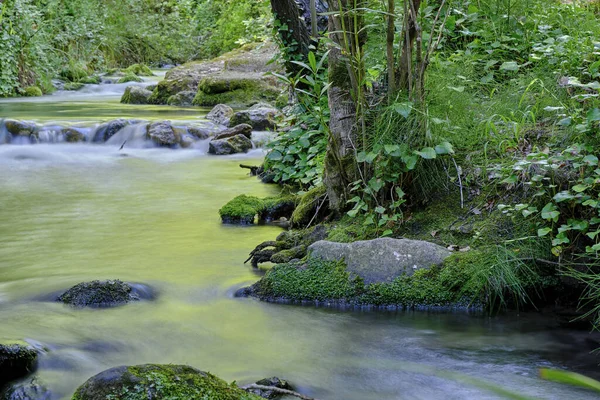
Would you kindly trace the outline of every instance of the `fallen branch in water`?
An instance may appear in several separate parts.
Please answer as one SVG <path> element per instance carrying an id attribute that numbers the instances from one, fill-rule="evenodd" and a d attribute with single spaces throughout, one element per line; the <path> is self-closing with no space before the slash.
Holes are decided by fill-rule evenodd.
<path id="1" fill-rule="evenodd" d="M 252 176 L 258 176 L 261 172 L 261 167 L 259 166 L 252 166 L 243 164 L 239 164 L 240 168 L 247 169 L 249 169 Z"/>
<path id="2" fill-rule="evenodd" d="M 125 140 L 119 149 L 120 152 L 124 147 L 127 142 L 127 140 Z"/>
<path id="3" fill-rule="evenodd" d="M 250 385 L 241 386 L 240 388 L 247 391 L 247 390 L 252 389 L 265 390 L 272 391 L 283 394 L 297 397 L 303 400 L 317 400 L 317 399 L 310 397 L 305 396 L 297 392 L 272 386 L 267 386 L 255 384 L 248 384 Z"/>

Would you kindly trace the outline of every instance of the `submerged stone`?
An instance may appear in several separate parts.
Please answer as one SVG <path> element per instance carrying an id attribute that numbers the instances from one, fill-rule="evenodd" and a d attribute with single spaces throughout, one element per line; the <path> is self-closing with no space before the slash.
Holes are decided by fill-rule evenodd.
<path id="1" fill-rule="evenodd" d="M 137 400 L 160 399 L 200 399 L 223 400 L 258 400 L 260 397 L 239 388 L 234 384 L 230 384 L 211 374 L 185 365 L 168 365 L 147 364 L 135 366 L 121 366 L 107 370 L 91 378 L 77 389 L 71 400 L 86 400 L 117 399 Z"/>
<path id="2" fill-rule="evenodd" d="M 167 104 L 175 106 L 191 106 L 196 93 L 195 91 L 183 91 L 171 96 L 167 100 Z"/>
<path id="3" fill-rule="evenodd" d="M 133 301 L 146 300 L 154 298 L 154 294 L 151 288 L 144 285 L 135 285 L 123 282 L 119 280 L 109 280 L 107 281 L 98 281 L 86 282 L 76 285 L 59 296 L 56 300 L 57 301 L 77 307 L 114 307 L 126 304 Z"/>
<path id="4" fill-rule="evenodd" d="M 38 354 L 32 347 L 21 344 L 0 344 L 0 387 L 11 381 L 25 377 L 36 370 Z"/>
<path id="5" fill-rule="evenodd" d="M 256 385 L 272 387 L 289 390 L 293 390 L 293 388 L 288 381 L 281 379 L 277 377 L 272 377 L 259 380 L 260 381 L 255 382 Z M 283 394 L 279 392 L 273 390 L 254 388 L 248 388 L 247 391 L 254 394 L 266 399 L 276 399 L 283 396 Z"/>
<path id="6" fill-rule="evenodd" d="M 2 391 L 0 393 L 0 400 L 51 400 L 53 397 L 51 392 L 35 378 L 10 384 Z"/>
<path id="7" fill-rule="evenodd" d="M 378 239 L 348 243 L 340 243 L 325 241 L 320 241 L 309 246 L 308 250 L 310 257 L 329 261 L 345 260 L 348 272 L 356 274 L 363 279 L 366 284 L 374 283 L 389 282 L 403 275 L 409 276 L 418 270 L 442 264 L 452 253 L 443 247 L 429 242 L 405 239 L 379 238 Z"/>
<path id="8" fill-rule="evenodd" d="M 82 142 L 86 140 L 86 136 L 80 131 L 74 128 L 65 128 L 61 130 L 61 134 L 65 137 L 65 141 L 69 143 L 73 143 Z"/>

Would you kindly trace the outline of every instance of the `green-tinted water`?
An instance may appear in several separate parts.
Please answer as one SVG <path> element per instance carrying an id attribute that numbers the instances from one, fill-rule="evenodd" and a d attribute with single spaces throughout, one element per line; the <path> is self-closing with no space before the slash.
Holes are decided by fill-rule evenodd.
<path id="1" fill-rule="evenodd" d="M 182 363 L 210 371 L 226 379 L 245 383 L 275 374 L 293 381 L 303 391 L 321 399 L 487 399 L 495 395 L 457 380 L 432 376 L 432 371 L 450 371 L 489 381 L 541 399 L 593 399 L 592 393 L 541 381 L 537 376 L 538 366 L 567 367 L 593 374 L 595 359 L 586 355 L 595 345 L 586 334 L 560 330 L 550 319 L 509 317 L 500 319 L 454 314 L 352 312 L 268 304 L 231 297 L 235 289 L 258 280 L 258 275 L 242 262 L 257 243 L 274 238 L 281 230 L 271 226 L 242 227 L 221 225 L 217 211 L 224 202 L 241 193 L 263 196 L 276 194 L 276 187 L 263 185 L 239 168 L 240 158 L 246 163 L 258 163 L 260 151 L 241 157 L 210 157 L 197 150 L 129 149 L 125 158 L 112 145 L 60 145 L 0 146 L 0 339 L 27 339 L 51 350 L 41 358 L 39 377 L 60 398 L 69 398 L 75 388 L 91 376 L 115 365 L 147 363 Z M 114 309 L 82 310 L 36 299 L 89 279 L 117 279 L 150 284 L 160 291 L 157 301 L 137 303 Z M 36 113 L 15 101 L 12 111 L 36 120 Z M 93 116 L 85 104 L 62 103 L 65 110 L 74 107 Z M 110 103 L 117 112 L 129 113 L 129 109 Z M 60 119 L 50 111 L 43 119 Z M 95 104 L 94 109 L 100 109 L 107 104 Z"/>

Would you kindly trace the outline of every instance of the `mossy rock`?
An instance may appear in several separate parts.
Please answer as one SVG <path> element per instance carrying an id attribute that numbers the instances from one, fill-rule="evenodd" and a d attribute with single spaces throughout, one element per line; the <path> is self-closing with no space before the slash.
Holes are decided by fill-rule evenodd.
<path id="1" fill-rule="evenodd" d="M 154 297 L 153 291 L 145 285 L 138 285 L 134 286 L 119 280 L 109 280 L 107 281 L 98 281 L 86 282 L 76 285 L 59 296 L 56 301 L 77 307 L 90 307 L 99 308 L 114 307 L 126 304 L 133 301 L 138 301 L 144 299 L 150 299 Z"/>
<path id="2" fill-rule="evenodd" d="M 86 140 L 86 136 L 80 131 L 74 128 L 65 128 L 61 130 L 61 134 L 64 135 L 65 141 L 69 143 L 73 143 L 82 142 Z"/>
<path id="3" fill-rule="evenodd" d="M 253 224 L 258 211 L 263 207 L 263 200 L 253 196 L 241 195 L 236 197 L 223 206 L 219 211 L 223 223 L 234 224 Z"/>
<path id="4" fill-rule="evenodd" d="M 191 91 L 183 91 L 171 96 L 167 100 L 167 105 L 178 106 L 191 106 L 196 93 L 197 92 Z"/>
<path id="5" fill-rule="evenodd" d="M 12 382 L 6 386 L 3 390 L 0 390 L 0 400 L 51 400 L 55 398 L 48 388 L 43 385 L 36 377 L 16 382 Z"/>
<path id="6" fill-rule="evenodd" d="M 91 378 L 77 389 L 71 400 L 92 400 L 109 399 L 132 400 L 163 399 L 200 399 L 223 400 L 258 400 L 262 398 L 238 388 L 235 384 L 229 384 L 214 375 L 183 365 L 167 365 L 147 364 L 145 365 L 116 367 L 105 371 Z"/>
<path id="7" fill-rule="evenodd" d="M 252 105 L 262 101 L 274 101 L 280 93 L 280 89 L 261 79 L 231 78 L 223 77 L 211 77 L 202 79 L 199 83 L 197 93 L 192 104 L 199 106 L 215 106 L 219 104 L 225 104 L 243 107 Z"/>
<path id="8" fill-rule="evenodd" d="M 38 353 L 27 344 L 18 342 L 12 343 L 0 344 L 0 387 L 9 382 L 26 376 L 35 371 L 37 364 Z"/>
<path id="9" fill-rule="evenodd" d="M 143 79 L 132 73 L 126 73 L 126 75 L 122 77 L 118 80 L 118 83 L 138 82 L 143 82 Z"/>
<path id="10" fill-rule="evenodd" d="M 169 80 L 164 80 L 159 82 L 153 92 L 149 100 L 150 104 L 167 104 L 169 98 L 181 92 L 193 90 L 197 86 L 197 82 L 191 77 L 182 77 L 184 78 Z"/>
<path id="11" fill-rule="evenodd" d="M 134 64 L 123 70 L 126 74 L 130 73 L 134 74 L 138 76 L 154 76 L 154 74 L 150 68 L 147 65 L 143 64 Z"/>
<path id="12" fill-rule="evenodd" d="M 68 82 L 64 84 L 64 90 L 69 91 L 76 91 L 82 89 L 84 86 L 84 84 L 79 82 Z"/>
<path id="13" fill-rule="evenodd" d="M 452 309 L 481 308 L 479 293 L 469 289 L 465 284 L 469 281 L 464 270 L 458 264 L 451 264 L 447 267 L 440 266 L 418 271 L 411 276 L 401 276 L 390 282 L 383 282 L 366 285 L 360 277 L 347 271 L 344 261 L 327 261 L 309 258 L 307 261 L 275 265 L 263 278 L 251 287 L 239 290 L 236 295 L 242 297 L 251 296 L 269 302 L 316 303 L 337 306 L 367 306 L 403 308 L 438 308 Z"/>
<path id="14" fill-rule="evenodd" d="M 326 193 L 326 189 L 324 185 L 320 185 L 313 188 L 307 192 L 301 197 L 298 205 L 291 216 L 291 224 L 295 227 L 304 227 L 308 225 L 318 211 L 319 214 L 316 219 L 319 220 L 319 216 L 323 217 L 328 210 L 324 203 L 320 210 L 319 207 Z"/>
<path id="15" fill-rule="evenodd" d="M 43 93 L 41 89 L 39 87 L 35 86 L 32 86 L 25 88 L 24 96 L 27 97 L 39 97 L 43 95 Z"/>
<path id="16" fill-rule="evenodd" d="M 19 136 L 30 136 L 32 135 L 37 136 L 39 128 L 35 123 L 24 121 L 14 120 L 8 119 L 4 121 L 4 126 L 8 132 L 12 135 Z"/>
<path id="17" fill-rule="evenodd" d="M 236 197 L 221 208 L 219 212 L 223 223 L 238 224 L 253 224 L 257 214 L 260 221 L 272 221 L 283 217 L 288 218 L 293 211 L 297 200 L 296 196 L 269 197 L 262 199 L 253 196 L 241 195 Z"/>
<path id="18" fill-rule="evenodd" d="M 95 75 L 90 75 L 92 76 L 85 77 L 79 80 L 78 82 L 85 84 L 100 84 L 101 82 L 101 80 L 99 76 Z"/>
<path id="19" fill-rule="evenodd" d="M 151 96 L 152 92 L 141 87 L 137 86 L 128 86 L 125 91 L 120 101 L 123 104 L 148 104 Z"/>

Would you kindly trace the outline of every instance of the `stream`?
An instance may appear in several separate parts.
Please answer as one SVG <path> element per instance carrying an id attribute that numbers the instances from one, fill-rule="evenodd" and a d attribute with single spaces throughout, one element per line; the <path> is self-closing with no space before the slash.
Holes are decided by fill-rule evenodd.
<path id="1" fill-rule="evenodd" d="M 69 399 L 76 388 L 92 376 L 113 366 L 152 363 L 188 364 L 228 380 L 246 384 L 271 375 L 290 380 L 303 393 L 321 399 L 498 399 L 497 395 L 467 380 L 493 384 L 531 397 L 545 399 L 595 399 L 599 396 L 591 392 L 538 379 L 539 367 L 564 368 L 600 378 L 599 358 L 589 353 L 599 346 L 598 336 L 561 328 L 551 316 L 511 314 L 493 318 L 483 315 L 390 311 L 351 311 L 271 304 L 232 297 L 235 290 L 260 278 L 244 260 L 257 243 L 275 238 L 282 229 L 275 226 L 228 226 L 221 224 L 217 209 L 238 194 L 265 196 L 277 194 L 277 187 L 262 184 L 238 167 L 239 163 L 259 164 L 264 153 L 259 147 L 244 155 L 209 156 L 203 146 L 176 150 L 143 146 L 119 148 L 121 142 L 104 144 L 74 143 L 9 144 L 0 147 L 0 340 L 21 339 L 49 350 L 41 358 L 37 376 L 53 393 L 56 399 Z M 0 100 L 0 118 L 24 119 L 41 124 L 72 124 L 85 127 L 118 118 L 200 122 L 208 110 L 160 106 L 131 106 L 118 103 L 125 85 L 88 85 L 80 92 L 63 92 L 35 99 Z M 65 290 L 78 283 L 96 279 L 117 279 L 148 284 L 157 289 L 158 299 L 111 309 L 77 309 L 44 300 L 49 294 Z"/>

